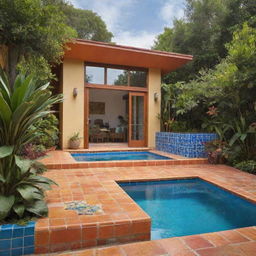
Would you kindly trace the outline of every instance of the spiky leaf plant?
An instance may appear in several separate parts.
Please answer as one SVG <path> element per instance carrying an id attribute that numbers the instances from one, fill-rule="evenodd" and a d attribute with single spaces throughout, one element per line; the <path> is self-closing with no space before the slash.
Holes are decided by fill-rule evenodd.
<path id="1" fill-rule="evenodd" d="M 13 85 L 10 85 L 6 76 L 2 70 L 0 70 L 0 222 L 12 218 L 22 218 L 28 216 L 45 216 L 48 210 L 44 198 L 44 190 L 50 189 L 52 184 L 56 184 L 53 181 L 45 177 L 38 175 L 37 170 L 42 168 L 42 164 L 36 161 L 22 158 L 20 154 L 23 146 L 34 140 L 37 135 L 29 128 L 40 119 L 52 112 L 49 108 L 54 104 L 59 102 L 63 99 L 61 95 L 53 96 L 48 88 L 49 84 L 39 85 L 34 77 L 22 74 L 18 75 Z"/>

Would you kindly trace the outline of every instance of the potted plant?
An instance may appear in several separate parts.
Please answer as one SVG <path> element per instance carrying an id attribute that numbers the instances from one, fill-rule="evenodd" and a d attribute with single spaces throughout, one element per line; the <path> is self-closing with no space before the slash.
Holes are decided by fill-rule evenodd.
<path id="1" fill-rule="evenodd" d="M 82 137 L 79 136 L 79 132 L 76 132 L 71 138 L 70 136 L 69 143 L 69 148 L 72 149 L 78 149 L 80 146 L 81 141 Z"/>
<path id="2" fill-rule="evenodd" d="M 227 143 L 223 141 L 219 140 L 214 140 L 205 143 L 205 149 L 208 154 L 208 159 L 209 163 L 214 164 L 224 164 L 227 158 L 227 152 L 228 148 L 227 147 Z"/>

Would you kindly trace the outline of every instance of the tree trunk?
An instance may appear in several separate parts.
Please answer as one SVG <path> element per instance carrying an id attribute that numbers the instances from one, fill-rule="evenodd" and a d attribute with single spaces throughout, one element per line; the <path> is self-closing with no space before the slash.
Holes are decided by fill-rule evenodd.
<path id="1" fill-rule="evenodd" d="M 19 55 L 19 48 L 16 46 L 8 46 L 8 73 L 9 83 L 11 87 L 13 87 L 15 79 L 17 75 L 17 70 L 16 68 L 18 63 Z"/>

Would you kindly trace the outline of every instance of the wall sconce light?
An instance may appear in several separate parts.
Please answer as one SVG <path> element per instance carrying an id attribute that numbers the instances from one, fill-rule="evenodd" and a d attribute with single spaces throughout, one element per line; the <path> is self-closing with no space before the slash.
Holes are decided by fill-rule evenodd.
<path id="1" fill-rule="evenodd" d="M 159 95 L 156 91 L 154 94 L 154 101 L 157 102 L 159 98 Z"/>
<path id="2" fill-rule="evenodd" d="M 77 97 L 78 93 L 78 89 L 77 88 L 73 88 L 73 96 L 74 98 Z"/>

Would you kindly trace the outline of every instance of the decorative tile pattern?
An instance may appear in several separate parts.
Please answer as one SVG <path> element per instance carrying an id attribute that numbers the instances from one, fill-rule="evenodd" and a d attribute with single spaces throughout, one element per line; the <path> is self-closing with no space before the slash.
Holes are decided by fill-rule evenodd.
<path id="1" fill-rule="evenodd" d="M 34 236 L 35 222 L 29 222 L 26 226 L 22 226 L 14 224 L 9 224 L 1 225 L 0 228 L 0 255 L 3 256 L 15 256 L 29 254 L 33 254 L 34 252 Z"/>
<path id="2" fill-rule="evenodd" d="M 90 205 L 84 201 L 73 201 L 71 202 L 65 203 L 66 207 L 64 208 L 67 210 L 73 210 L 77 212 L 79 216 L 80 215 L 94 215 L 96 213 L 103 213 L 101 205 Z"/>
<path id="3" fill-rule="evenodd" d="M 160 132 L 156 133 L 156 149 L 162 151 L 191 158 L 198 158 L 207 157 L 207 155 L 204 149 L 204 143 L 210 141 L 217 139 L 217 135 L 213 133 L 179 133 L 163 132 Z"/>

